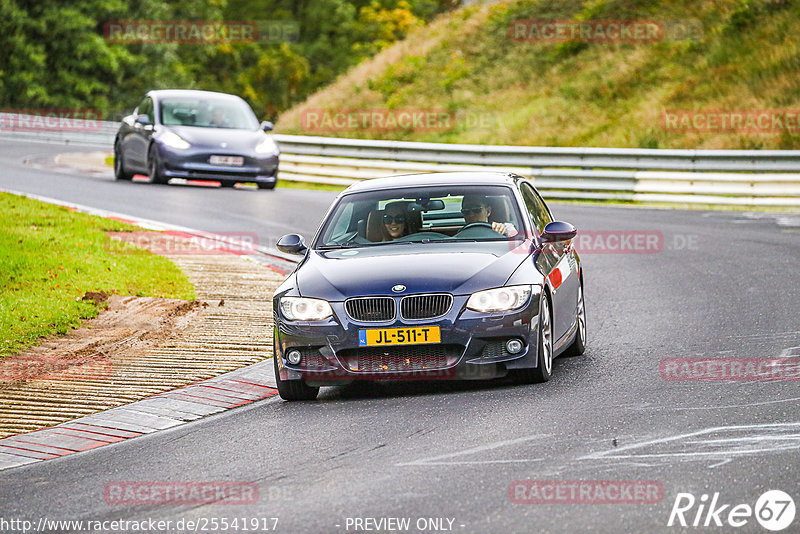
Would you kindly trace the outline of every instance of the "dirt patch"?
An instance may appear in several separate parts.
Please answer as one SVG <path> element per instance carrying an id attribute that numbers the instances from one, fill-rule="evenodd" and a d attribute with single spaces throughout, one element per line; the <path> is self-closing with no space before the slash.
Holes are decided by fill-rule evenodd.
<path id="1" fill-rule="evenodd" d="M 164 255 L 184 271 L 195 288 L 198 302 L 155 298 L 127 297 L 98 293 L 84 295 L 105 311 L 65 336 L 44 339 L 40 345 L 12 357 L 0 359 L 0 438 L 44 428 L 123 405 L 253 364 L 271 356 L 273 328 L 271 322 L 273 293 L 285 277 L 274 270 L 244 259 L 238 253 L 198 254 L 195 248 L 175 242 L 174 248 L 149 246 L 151 251 Z"/>
<path id="2" fill-rule="evenodd" d="M 0 359 L 0 390 L 17 386 L 22 382 L 35 379 L 66 380 L 71 379 L 106 380 L 110 377 L 114 360 L 122 355 L 155 345 L 190 326 L 203 306 L 201 302 L 159 298 L 110 295 L 95 293 L 84 296 L 85 300 L 93 300 L 101 307 L 108 305 L 96 318 L 84 322 L 82 326 L 65 335 L 45 339 L 37 346 L 10 357 Z"/>

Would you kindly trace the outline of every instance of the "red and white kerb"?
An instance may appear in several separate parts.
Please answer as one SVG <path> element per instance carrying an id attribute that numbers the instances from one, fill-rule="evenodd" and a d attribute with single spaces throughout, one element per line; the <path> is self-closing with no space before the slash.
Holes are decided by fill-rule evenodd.
<path id="1" fill-rule="evenodd" d="M 560 260 L 548 276 L 551 285 L 554 290 L 557 290 L 570 273 L 570 265 L 565 256 Z"/>

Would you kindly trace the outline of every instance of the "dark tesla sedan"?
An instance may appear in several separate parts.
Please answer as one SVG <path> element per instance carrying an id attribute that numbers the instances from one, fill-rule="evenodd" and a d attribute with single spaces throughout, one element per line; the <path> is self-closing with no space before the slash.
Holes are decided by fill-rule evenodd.
<path id="1" fill-rule="evenodd" d="M 148 92 L 134 112 L 123 119 L 114 143 L 114 170 L 117 180 L 129 180 L 137 173 L 148 175 L 152 183 L 166 183 L 173 178 L 219 182 L 224 186 L 232 186 L 238 182 L 256 183 L 259 188 L 270 189 L 276 187 L 279 151 L 271 135 L 265 133 L 272 130 L 272 124 L 265 121 L 260 124 L 249 105 L 239 97 L 222 93 L 188 90 L 158 90 Z"/>
<path id="2" fill-rule="evenodd" d="M 274 295 L 274 362 L 279 393 L 286 400 L 315 399 L 320 386 L 350 383 L 354 380 L 479 379 L 500 377 L 512 372 L 523 382 L 542 382 L 550 379 L 554 357 L 563 353 L 583 354 L 586 338 L 582 269 L 572 243 L 577 230 L 566 222 L 554 222 L 547 206 L 529 181 L 513 174 L 483 172 L 427 174 L 375 179 L 354 185 L 339 195 L 325 217 L 309 248 L 297 233 L 282 237 L 277 248 L 305 256 Z"/>

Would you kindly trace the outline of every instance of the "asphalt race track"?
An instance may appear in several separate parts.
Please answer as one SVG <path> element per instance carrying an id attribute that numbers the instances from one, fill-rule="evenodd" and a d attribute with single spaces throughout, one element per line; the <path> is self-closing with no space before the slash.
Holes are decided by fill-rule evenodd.
<path id="1" fill-rule="evenodd" d="M 660 367 L 667 358 L 770 358 L 800 356 L 800 215 L 723 211 L 709 212 L 550 204 L 556 218 L 572 222 L 582 232 L 610 245 L 609 236 L 657 235 L 657 247 L 625 253 L 602 253 L 596 241 L 583 254 L 589 343 L 585 356 L 556 359 L 553 380 L 543 385 L 519 386 L 507 381 L 484 383 L 392 383 L 323 389 L 317 402 L 288 404 L 273 398 L 179 427 L 99 449 L 0 472 L 0 517 L 21 519 L 148 520 L 278 518 L 276 532 L 365 532 L 382 520 L 383 531 L 526 532 L 768 532 L 751 516 L 742 528 L 703 526 L 704 512 L 697 527 L 666 526 L 678 493 L 718 495 L 718 504 L 731 504 L 719 517 L 724 522 L 735 504 L 755 505 L 761 493 L 774 488 L 800 498 L 800 382 L 796 380 L 666 381 Z M 335 193 L 287 189 L 255 191 L 131 183 L 31 169 L 22 160 L 70 150 L 63 146 L 0 140 L 0 188 L 22 191 L 207 231 L 257 233 L 262 244 L 273 245 L 278 236 L 295 230 L 310 238 Z M 254 482 L 260 490 L 256 505 L 112 506 L 104 499 L 104 485 L 122 481 L 220 481 Z M 652 481 L 664 489 L 657 503 L 512 503 L 515 480 L 554 481 Z M 387 518 L 411 518 L 408 530 L 388 529 Z M 690 525 L 699 509 L 697 504 L 685 516 Z M 800 517 L 785 532 L 800 532 Z"/>

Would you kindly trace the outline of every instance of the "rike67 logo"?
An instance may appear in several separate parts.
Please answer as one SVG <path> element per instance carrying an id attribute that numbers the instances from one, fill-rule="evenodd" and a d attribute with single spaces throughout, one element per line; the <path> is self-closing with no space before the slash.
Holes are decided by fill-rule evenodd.
<path id="1" fill-rule="evenodd" d="M 692 493 L 678 493 L 668 519 L 667 526 L 696 527 L 740 527 L 750 524 L 753 518 L 765 529 L 772 531 L 782 531 L 792 524 L 795 517 L 796 509 L 794 501 L 790 495 L 780 490 L 770 490 L 763 493 L 756 501 L 754 507 L 746 503 L 735 504 L 725 503 L 721 500 L 719 492 L 715 492 L 712 496 L 703 493 L 698 500 Z"/>

